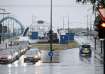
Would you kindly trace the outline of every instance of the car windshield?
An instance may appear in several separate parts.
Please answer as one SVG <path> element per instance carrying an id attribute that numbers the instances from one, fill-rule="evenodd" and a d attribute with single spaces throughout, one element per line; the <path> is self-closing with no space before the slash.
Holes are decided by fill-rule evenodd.
<path id="1" fill-rule="evenodd" d="M 90 45 L 82 45 L 83 48 L 90 48 Z"/>
<path id="2" fill-rule="evenodd" d="M 4 50 L 0 51 L 0 58 L 2 56 L 6 56 L 6 58 L 9 54 L 10 55 L 12 54 L 7 50 Z"/>
<path id="3" fill-rule="evenodd" d="M 32 48 L 26 52 L 26 55 L 32 55 L 37 53 L 38 49 L 36 48 Z"/>

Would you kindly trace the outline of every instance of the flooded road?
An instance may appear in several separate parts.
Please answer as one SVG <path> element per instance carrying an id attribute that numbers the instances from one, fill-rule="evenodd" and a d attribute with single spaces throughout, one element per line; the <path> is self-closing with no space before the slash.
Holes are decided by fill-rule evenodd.
<path id="1" fill-rule="evenodd" d="M 29 64 L 24 63 L 24 55 L 18 60 L 11 64 L 7 65 L 0 65 L 0 74 L 103 74 L 103 69 L 102 64 L 96 61 L 95 62 L 94 53 L 92 49 L 92 57 L 88 58 L 82 57 L 79 56 L 79 48 L 72 48 L 74 49 L 69 49 L 63 50 L 58 53 L 60 53 L 59 58 L 59 63 L 44 63 L 41 61 L 40 61 L 35 64 L 27 63 Z"/>

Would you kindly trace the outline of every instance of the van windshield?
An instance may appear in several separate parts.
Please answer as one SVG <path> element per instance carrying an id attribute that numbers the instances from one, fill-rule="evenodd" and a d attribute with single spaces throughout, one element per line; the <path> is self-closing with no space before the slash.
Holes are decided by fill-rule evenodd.
<path id="1" fill-rule="evenodd" d="M 82 45 L 83 48 L 90 48 L 90 45 Z"/>

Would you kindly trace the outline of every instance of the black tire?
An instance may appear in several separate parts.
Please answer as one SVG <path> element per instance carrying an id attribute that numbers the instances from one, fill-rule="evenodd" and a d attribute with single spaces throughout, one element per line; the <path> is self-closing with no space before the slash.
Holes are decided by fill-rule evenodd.
<path id="1" fill-rule="evenodd" d="M 32 62 L 34 64 L 37 62 Z"/>

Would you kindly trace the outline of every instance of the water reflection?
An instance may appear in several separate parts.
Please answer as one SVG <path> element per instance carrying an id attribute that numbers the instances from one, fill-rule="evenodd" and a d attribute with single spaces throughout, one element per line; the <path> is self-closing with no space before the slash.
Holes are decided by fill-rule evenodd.
<path id="1" fill-rule="evenodd" d="M 85 63 L 89 63 L 90 65 L 91 61 L 91 57 L 85 57 L 79 56 L 80 60 Z"/>
<path id="2" fill-rule="evenodd" d="M 34 69 L 35 73 L 36 74 L 43 74 L 42 71 L 42 67 L 40 66 L 35 67 L 35 71 Z"/>
<path id="3" fill-rule="evenodd" d="M 13 66 L 10 64 L 8 64 L 8 68 L 11 68 Z"/>
<path id="4" fill-rule="evenodd" d="M 11 66 L 9 64 L 8 74 L 11 74 Z"/>
<path id="5" fill-rule="evenodd" d="M 50 63 L 49 66 L 49 74 L 53 74 L 54 70 L 53 69 L 53 63 Z"/>
<path id="6" fill-rule="evenodd" d="M 42 65 L 42 61 L 41 60 L 37 62 L 36 62 L 35 66 L 41 66 Z"/>
<path id="7" fill-rule="evenodd" d="M 18 67 L 18 61 L 15 61 L 14 64 L 15 67 Z"/>

